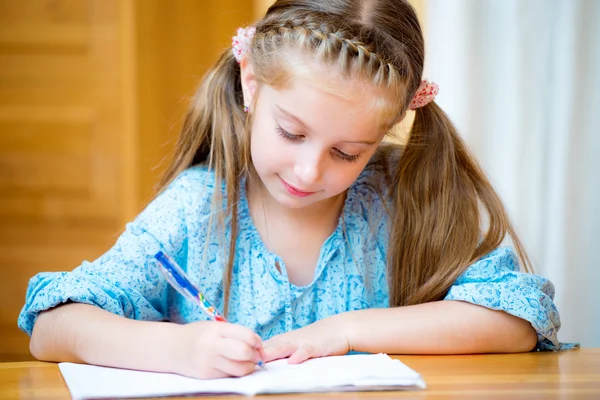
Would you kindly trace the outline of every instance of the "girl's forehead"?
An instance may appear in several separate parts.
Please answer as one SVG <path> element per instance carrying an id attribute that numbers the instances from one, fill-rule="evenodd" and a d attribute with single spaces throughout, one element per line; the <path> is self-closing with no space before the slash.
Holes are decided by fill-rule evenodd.
<path id="1" fill-rule="evenodd" d="M 289 113 L 302 115 L 305 119 L 335 119 L 336 125 L 346 125 L 377 130 L 379 132 L 388 130 L 394 122 L 390 114 L 396 115 L 396 111 L 390 112 L 394 105 L 376 88 L 363 83 L 350 80 L 341 81 L 334 79 L 329 79 L 324 75 L 311 77 L 307 79 L 303 77 L 296 77 L 289 80 L 282 87 L 272 87 L 270 91 L 276 110 L 283 110 Z"/>
<path id="2" fill-rule="evenodd" d="M 375 119 L 378 126 L 384 130 L 389 129 L 397 120 L 398 111 L 400 107 L 399 96 L 388 89 L 376 85 L 359 76 L 354 76 L 342 73 L 337 66 L 328 64 L 310 57 L 306 54 L 297 53 L 282 58 L 277 70 L 265 77 L 264 82 L 275 90 L 274 95 L 281 101 L 298 102 L 298 107 L 303 105 L 318 114 L 342 109 L 348 114 L 359 115 L 363 118 Z"/>
<path id="3" fill-rule="evenodd" d="M 377 140 L 386 130 L 381 124 L 380 110 L 373 104 L 374 94 L 351 85 L 340 86 L 338 91 L 333 93 L 329 90 L 323 90 L 320 85 L 328 82 L 310 79 L 295 78 L 290 80 L 283 87 L 265 87 L 261 94 L 269 97 L 269 102 L 276 118 L 282 119 L 302 129 L 313 132 L 343 132 L 344 137 L 353 137 L 357 140 Z"/>
<path id="4" fill-rule="evenodd" d="M 283 83 L 290 80 L 299 80 L 317 87 L 321 90 L 335 96 L 343 98 L 351 98 L 356 96 L 356 93 L 366 90 L 373 92 L 377 89 L 382 94 L 386 93 L 382 88 L 378 88 L 372 83 L 363 78 L 342 72 L 338 66 L 326 63 L 303 53 L 294 53 L 283 58 L 280 70 L 284 78 Z"/>
<path id="5" fill-rule="evenodd" d="M 286 81 L 285 85 L 273 87 L 274 91 L 274 97 L 281 101 L 297 101 L 300 105 L 308 103 L 313 105 L 313 107 L 322 107 L 326 109 L 331 109 L 342 108 L 347 110 L 371 108 L 367 106 L 373 103 L 376 97 L 374 91 L 350 80 L 342 82 L 323 75 L 307 77 L 301 76 L 293 77 Z"/>

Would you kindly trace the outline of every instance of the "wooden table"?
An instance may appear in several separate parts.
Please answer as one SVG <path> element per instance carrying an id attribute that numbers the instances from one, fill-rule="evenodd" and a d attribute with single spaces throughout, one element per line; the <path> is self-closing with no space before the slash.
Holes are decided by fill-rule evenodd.
<path id="1" fill-rule="evenodd" d="M 427 390 L 414 392 L 386 392 L 269 396 L 269 400 L 310 398 L 331 399 L 388 399 L 397 397 L 419 399 L 526 399 L 600 399 L 600 349 L 582 349 L 557 353 L 532 353 L 509 355 L 440 356 L 397 356 L 405 364 L 422 374 L 428 386 Z M 23 362 L 21 363 L 0 363 L 0 399 L 6 400 L 17 399 L 69 399 L 69 393 L 56 364 L 37 362 Z M 227 397 L 219 397 L 218 400 L 223 400 Z"/>

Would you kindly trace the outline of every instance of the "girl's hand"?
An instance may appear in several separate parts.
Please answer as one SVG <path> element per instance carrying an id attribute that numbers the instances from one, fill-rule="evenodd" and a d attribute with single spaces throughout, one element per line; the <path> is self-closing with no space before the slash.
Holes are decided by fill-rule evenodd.
<path id="1" fill-rule="evenodd" d="M 225 322 L 207 321 L 202 321 L 183 325 L 181 325 L 181 336 L 174 338 L 176 347 L 175 356 L 175 372 L 187 376 L 203 379 L 208 379 L 228 377 L 238 377 L 250 374 L 255 370 L 258 361 L 264 358 L 261 338 L 251 330 L 243 326 Z"/>
<path id="2" fill-rule="evenodd" d="M 351 346 L 339 317 L 340 316 L 334 316 L 316 322 L 303 328 L 282 334 L 274 337 L 264 343 L 265 362 L 283 358 L 289 357 L 288 364 L 298 364 L 308 359 L 336 355 L 342 355 L 351 350 Z"/>

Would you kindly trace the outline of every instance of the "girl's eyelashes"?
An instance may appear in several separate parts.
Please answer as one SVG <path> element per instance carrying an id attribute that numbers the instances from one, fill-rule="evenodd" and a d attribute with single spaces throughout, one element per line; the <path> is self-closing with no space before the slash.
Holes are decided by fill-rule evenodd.
<path id="1" fill-rule="evenodd" d="M 334 153 L 335 151 L 336 156 L 345 161 L 353 163 L 358 161 L 358 160 L 360 156 L 359 154 L 354 155 L 350 155 L 341 151 L 338 149 L 334 148 Z"/>
<path id="2" fill-rule="evenodd" d="M 304 137 L 304 135 L 295 135 L 290 133 L 285 130 L 280 126 L 277 126 L 276 130 L 279 135 L 280 136 L 285 139 L 292 142 L 297 142 L 301 141 Z M 333 153 L 334 151 L 335 156 L 344 161 L 353 163 L 358 161 L 360 154 L 352 155 L 347 154 L 336 148 L 333 148 Z"/>
<path id="3" fill-rule="evenodd" d="M 301 135 L 295 135 L 288 132 L 279 126 L 276 129 L 277 133 L 282 137 L 287 140 L 293 141 L 296 142 L 302 140 L 303 136 Z"/>

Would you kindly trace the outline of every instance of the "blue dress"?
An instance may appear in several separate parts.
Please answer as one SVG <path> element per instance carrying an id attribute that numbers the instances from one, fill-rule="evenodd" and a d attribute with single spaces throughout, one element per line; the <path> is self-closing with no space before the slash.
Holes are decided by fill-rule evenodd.
<path id="1" fill-rule="evenodd" d="M 166 251 L 186 271 L 211 303 L 223 312 L 223 271 L 227 257 L 221 249 L 228 248 L 230 228 L 226 222 L 225 236 L 217 234 L 214 227 L 210 230 L 212 195 L 215 190 L 221 190 L 225 196 L 224 186 L 216 188 L 213 172 L 202 166 L 195 166 L 184 171 L 130 223 L 112 248 L 95 261 L 84 263 L 70 272 L 40 273 L 29 280 L 25 303 L 18 320 L 19 327 L 30 335 L 39 312 L 68 301 L 91 304 L 125 317 L 142 320 L 183 323 L 207 319 L 198 306 L 188 301 L 171 288 L 163 277 L 154 256 L 160 250 Z M 230 293 L 228 320 L 248 327 L 265 339 L 309 324 L 332 315 L 353 310 L 388 307 L 389 299 L 386 265 L 389 224 L 380 190 L 385 173 L 374 163 L 370 163 L 349 189 L 337 228 L 323 244 L 313 281 L 305 286 L 296 286 L 289 281 L 283 260 L 266 248 L 250 216 L 244 183 L 241 187 L 241 196 L 238 209 L 239 229 Z M 560 325 L 559 315 L 553 302 L 554 290 L 552 283 L 540 276 L 519 272 L 518 260 L 510 248 L 498 248 L 476 262 L 463 273 L 449 290 L 445 299 L 464 301 L 496 310 L 502 310 L 529 321 L 538 333 L 538 350 L 557 350 L 562 347 L 556 336 Z"/>

